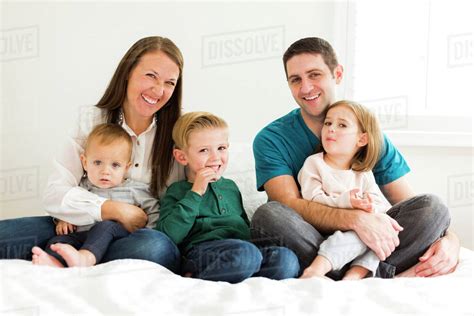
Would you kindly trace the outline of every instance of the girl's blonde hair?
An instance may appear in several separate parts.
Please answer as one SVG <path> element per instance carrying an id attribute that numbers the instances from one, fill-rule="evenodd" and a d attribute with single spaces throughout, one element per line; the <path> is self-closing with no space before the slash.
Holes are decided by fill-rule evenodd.
<path id="1" fill-rule="evenodd" d="M 191 133 L 197 131 L 205 129 L 214 128 L 228 128 L 227 123 L 222 119 L 213 114 L 208 112 L 197 111 L 195 112 L 190 112 L 183 115 L 179 118 L 173 128 L 172 135 L 173 140 L 175 145 L 175 148 L 180 149 L 186 149 L 189 145 L 189 138 Z"/>
<path id="2" fill-rule="evenodd" d="M 356 102 L 348 100 L 342 100 L 329 105 L 324 112 L 325 117 L 330 109 L 340 106 L 343 106 L 350 109 L 355 114 L 360 132 L 363 133 L 367 133 L 367 145 L 360 148 L 358 152 L 354 156 L 351 163 L 352 170 L 357 171 L 371 171 L 375 166 L 379 159 L 383 146 L 383 136 L 376 116 L 367 108 Z"/>

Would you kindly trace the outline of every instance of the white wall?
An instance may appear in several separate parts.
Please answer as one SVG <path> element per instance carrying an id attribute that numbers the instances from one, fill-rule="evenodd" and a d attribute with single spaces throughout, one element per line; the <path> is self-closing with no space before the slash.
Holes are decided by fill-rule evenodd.
<path id="1" fill-rule="evenodd" d="M 284 51 L 295 40 L 308 36 L 321 36 L 333 43 L 343 65 L 350 55 L 347 45 L 347 3 L 314 1 L 295 3 L 274 2 L 234 3 L 205 2 L 175 3 L 170 2 L 116 3 L 95 1 L 84 3 L 20 3 L 10 2 L 1 4 L 0 57 L 1 82 L 0 151 L 0 218 L 43 214 L 41 203 L 41 195 L 52 166 L 51 162 L 82 106 L 93 104 L 100 98 L 120 58 L 135 41 L 144 36 L 159 35 L 171 38 L 181 49 L 185 57 L 184 82 L 184 110 L 208 110 L 224 117 L 231 126 L 231 140 L 235 142 L 250 142 L 259 129 L 272 120 L 288 112 L 295 106 L 285 82 L 281 58 Z M 447 150 L 442 148 L 401 148 L 414 170 L 410 178 L 416 191 L 433 192 L 448 200 L 447 185 L 460 186 L 448 179 L 450 175 L 462 174 L 472 175 L 472 149 Z M 470 180 L 467 188 L 471 195 L 465 206 L 452 208 L 454 217 L 453 224 L 461 237 L 463 245 L 472 247 L 472 189 Z M 339 93 L 343 98 L 346 88 L 342 86 Z M 226 48 L 220 52 L 216 48 L 220 45 Z M 228 43 L 235 44 L 227 49 Z"/>
<path id="2" fill-rule="evenodd" d="M 399 148 L 409 163 L 412 170 L 409 174 L 408 177 L 410 183 L 416 193 L 433 193 L 441 197 L 449 208 L 451 216 L 451 228 L 459 237 L 463 246 L 474 249 L 474 238 L 473 231 L 474 223 L 473 210 L 474 188 L 474 170 L 473 155 L 474 151 L 472 147 L 467 148 L 453 147 L 437 147 L 433 146 L 423 147 L 400 146 Z"/>

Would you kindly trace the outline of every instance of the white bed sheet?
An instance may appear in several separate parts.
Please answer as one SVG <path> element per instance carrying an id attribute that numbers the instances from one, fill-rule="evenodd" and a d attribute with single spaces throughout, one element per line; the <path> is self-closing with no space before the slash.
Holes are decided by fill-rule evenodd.
<path id="1" fill-rule="evenodd" d="M 162 315 L 270 315 L 274 316 L 313 315 L 373 315 L 414 314 L 450 316 L 455 315 L 474 315 L 472 295 L 474 285 L 473 278 L 474 252 L 463 248 L 460 263 L 456 271 L 450 275 L 435 278 L 373 279 L 334 282 L 320 279 L 274 281 L 262 278 L 252 278 L 235 285 L 222 282 L 213 282 L 183 278 L 154 263 L 140 260 L 119 260 L 88 268 L 78 268 L 60 269 L 33 265 L 29 262 L 20 260 L 0 260 L 0 315 L 124 315 L 139 314 Z M 225 176 L 235 180 L 242 192 L 245 208 L 250 218 L 258 206 L 266 201 L 266 194 L 255 190 L 255 175 L 251 147 L 249 143 L 232 144 L 232 161 Z"/>
<path id="2" fill-rule="evenodd" d="M 474 252 L 463 248 L 461 252 L 461 260 L 456 271 L 448 276 L 432 278 L 366 279 L 359 281 L 333 281 L 317 279 L 275 281 L 263 278 L 252 278 L 234 286 L 224 282 L 212 282 L 180 277 L 158 265 L 147 261 L 127 259 L 115 261 L 88 268 L 73 268 L 63 269 L 33 265 L 29 262 L 20 260 L 0 260 L 0 315 L 108 315 L 141 314 L 166 315 L 336 315 L 391 315 L 395 314 L 454 315 L 473 315 L 473 273 Z"/>

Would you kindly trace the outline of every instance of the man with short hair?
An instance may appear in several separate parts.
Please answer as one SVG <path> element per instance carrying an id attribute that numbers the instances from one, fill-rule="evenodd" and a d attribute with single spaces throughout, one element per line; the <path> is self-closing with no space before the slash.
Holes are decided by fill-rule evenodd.
<path id="1" fill-rule="evenodd" d="M 427 194 L 415 196 L 405 177 L 410 170 L 403 157 L 385 135 L 382 153 L 373 171 L 376 180 L 385 196 L 393 206 L 387 213 L 368 213 L 362 210 L 333 208 L 314 202 L 302 199 L 296 177 L 306 158 L 312 154 L 319 143 L 324 119 L 324 111 L 328 105 L 336 101 L 336 88 L 343 78 L 343 67 L 338 63 L 336 55 L 330 44 L 322 38 L 299 39 L 289 47 L 283 57 L 286 76 L 292 94 L 299 107 L 263 128 L 255 138 L 253 147 L 255 159 L 258 191 L 265 190 L 270 201 L 259 208 L 254 215 L 251 223 L 253 238 L 273 243 L 280 242 L 297 254 L 302 269 L 306 268 L 317 254 L 319 246 L 326 234 L 339 230 L 344 231 L 353 230 L 366 245 L 375 252 L 381 261 L 376 276 L 388 278 L 398 275 L 436 276 L 453 272 L 458 261 L 460 244 L 457 236 L 447 230 L 450 220 L 448 208 L 435 196 Z M 338 280 L 344 269 L 330 276 Z"/>

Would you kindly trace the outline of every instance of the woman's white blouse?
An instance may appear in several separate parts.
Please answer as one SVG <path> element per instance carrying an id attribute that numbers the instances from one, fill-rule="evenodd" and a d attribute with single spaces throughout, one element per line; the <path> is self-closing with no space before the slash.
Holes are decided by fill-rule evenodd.
<path id="1" fill-rule="evenodd" d="M 87 225 L 101 220 L 101 206 L 107 200 L 78 186 L 84 173 L 80 159 L 80 155 L 84 152 L 83 146 L 88 135 L 95 125 L 106 122 L 105 111 L 91 105 L 80 115 L 78 124 L 62 150 L 62 154 L 54 160 L 54 169 L 48 181 L 43 200 L 45 208 L 49 215 L 77 225 Z M 149 184 L 151 179 L 150 157 L 156 130 L 156 123 L 154 119 L 146 131 L 137 136 L 123 119 L 122 127 L 131 135 L 133 142 L 133 151 L 132 164 L 127 176 L 133 180 Z M 171 173 L 167 182 L 167 186 L 174 182 L 185 179 L 184 168 L 175 161 Z M 164 195 L 165 190 L 159 193 L 159 198 Z"/>

